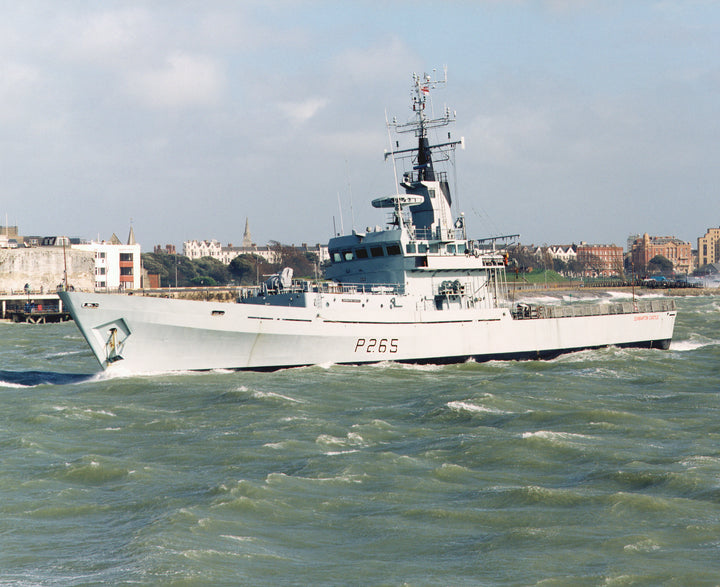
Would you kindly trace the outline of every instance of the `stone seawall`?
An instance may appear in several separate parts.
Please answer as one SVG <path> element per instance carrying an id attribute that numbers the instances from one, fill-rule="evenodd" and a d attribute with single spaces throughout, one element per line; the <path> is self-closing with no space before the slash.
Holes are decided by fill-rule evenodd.
<path id="1" fill-rule="evenodd" d="M 90 251 L 82 251 L 52 247 L 39 247 L 35 248 L 0 249 L 0 292 L 23 292 L 25 284 L 28 284 L 33 292 L 54 292 L 59 284 L 63 283 L 66 264 L 68 284 L 78 289 L 93 290 L 95 283 L 94 271 L 95 263 L 94 253 Z"/>

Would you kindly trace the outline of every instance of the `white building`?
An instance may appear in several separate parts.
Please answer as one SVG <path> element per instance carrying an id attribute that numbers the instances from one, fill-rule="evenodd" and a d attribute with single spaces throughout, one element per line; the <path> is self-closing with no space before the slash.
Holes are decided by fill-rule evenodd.
<path id="1" fill-rule="evenodd" d="M 551 258 L 560 260 L 566 263 L 569 263 L 577 259 L 577 253 L 575 245 L 553 245 L 547 247 L 547 251 Z"/>
<path id="2" fill-rule="evenodd" d="M 261 257 L 269 263 L 273 264 L 278 262 L 278 252 L 276 247 L 264 246 L 259 247 L 253 243 L 249 227 L 249 220 L 247 217 L 241 247 L 234 247 L 231 243 L 224 247 L 216 240 L 192 240 L 183 242 L 183 255 L 192 260 L 204 257 L 211 257 L 220 261 L 227 266 L 237 257 L 243 255 L 256 255 Z M 329 260 L 328 246 L 318 244 L 311 248 L 304 242 L 301 247 L 292 247 L 302 252 L 314 253 L 317 257 L 320 265 Z"/>
<path id="3" fill-rule="evenodd" d="M 141 280 L 141 246 L 135 242 L 133 229 L 131 227 L 127 244 L 123 244 L 115 234 L 107 241 L 84 243 L 72 246 L 73 249 L 92 251 L 95 255 L 95 289 L 108 290 L 115 290 L 138 289 L 142 287 Z"/>
<path id="4" fill-rule="evenodd" d="M 183 255 L 192 260 L 199 259 L 203 257 L 210 257 L 218 259 L 221 259 L 222 245 L 216 240 L 192 240 L 183 242 Z"/>
<path id="5" fill-rule="evenodd" d="M 230 244 L 224 248 L 217 240 L 192 240 L 183 242 L 183 255 L 192 260 L 204 257 L 212 257 L 227 265 L 240 255 L 256 255 L 262 257 L 269 263 L 277 263 L 277 252 L 275 248 L 268 246 L 259 247 L 254 245 L 235 247 Z M 321 264 L 329 258 L 327 246 L 318 244 L 311 248 L 304 244 L 300 247 L 293 247 L 299 250 L 316 254 Z"/>

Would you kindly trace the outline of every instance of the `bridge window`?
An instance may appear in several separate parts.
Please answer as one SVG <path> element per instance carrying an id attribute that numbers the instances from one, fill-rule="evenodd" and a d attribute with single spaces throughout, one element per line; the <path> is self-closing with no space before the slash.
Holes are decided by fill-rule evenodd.
<path id="1" fill-rule="evenodd" d="M 389 255 L 400 255 L 401 253 L 401 248 L 399 244 L 388 244 L 386 248 L 388 256 Z"/>
<path id="2" fill-rule="evenodd" d="M 380 257 L 384 256 L 384 251 L 382 246 L 376 246 L 370 248 L 370 252 L 372 257 Z"/>
<path id="3" fill-rule="evenodd" d="M 338 263 L 342 261 L 342 257 L 339 251 L 332 251 L 331 253 L 332 259 L 334 263 Z"/>
<path id="4" fill-rule="evenodd" d="M 364 259 L 368 258 L 368 253 L 366 249 L 364 248 L 357 248 L 359 249 L 355 249 L 355 252 L 356 258 L 360 259 Z"/>
<path id="5" fill-rule="evenodd" d="M 352 251 L 343 251 L 343 257 L 345 261 L 352 261 L 354 257 Z"/>

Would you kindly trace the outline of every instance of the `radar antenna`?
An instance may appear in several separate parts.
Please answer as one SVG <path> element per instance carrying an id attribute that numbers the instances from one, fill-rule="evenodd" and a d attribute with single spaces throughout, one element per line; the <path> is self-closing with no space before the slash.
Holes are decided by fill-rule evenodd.
<path id="1" fill-rule="evenodd" d="M 445 160 L 449 159 L 448 151 L 453 150 L 457 144 L 463 144 L 463 140 L 430 145 L 428 135 L 428 129 L 446 126 L 455 121 L 455 114 L 446 106 L 443 111 L 443 115 L 434 119 L 428 115 L 426 107 L 430 92 L 438 87 L 447 83 L 447 70 L 445 66 L 443 79 L 434 78 L 431 74 L 413 74 L 413 83 L 411 103 L 415 118 L 407 123 L 398 123 L 396 118 L 388 124 L 388 128 L 392 128 L 398 133 L 414 133 L 418 140 L 417 147 L 406 149 L 397 149 L 385 152 L 385 160 L 389 157 L 398 158 L 408 157 L 416 153 L 414 168 L 417 172 L 418 180 L 434 181 L 436 178 L 431 154 L 433 149 L 437 149 L 445 153 Z"/>

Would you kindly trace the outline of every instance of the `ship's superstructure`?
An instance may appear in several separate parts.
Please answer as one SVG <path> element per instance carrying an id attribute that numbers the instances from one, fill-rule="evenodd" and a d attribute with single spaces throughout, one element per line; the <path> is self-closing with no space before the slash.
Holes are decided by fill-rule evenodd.
<path id="1" fill-rule="evenodd" d="M 506 299 L 505 258 L 497 242 L 515 236 L 468 240 L 462 213 L 453 218 L 451 192 L 446 170 L 439 169 L 440 164 L 451 161 L 460 139 L 432 143 L 429 130 L 448 126 L 455 118 L 447 108 L 435 119 L 429 113 L 429 93 L 443 82 L 426 75 L 413 75 L 412 121 L 389 124 L 399 133 L 412 133 L 417 142 L 408 149 L 394 148 L 385 157 L 411 164 L 399 183 L 404 192 L 372 200 L 373 206 L 384 210 L 389 217 L 385 228 L 376 227 L 329 240 L 330 265 L 326 269 L 327 282 L 294 282 L 288 270 L 271 279 L 256 295 L 242 296 L 234 304 L 62 291 L 62 298 L 103 368 L 139 371 L 228 368 L 270 369 L 313 364 L 376 362 L 386 360 L 423 363 L 497 359 L 552 357 L 564 352 L 611 345 L 667 348 L 673 333 L 675 310 L 672 300 L 663 299 L 588 306 L 549 306 L 511 305 Z"/>

